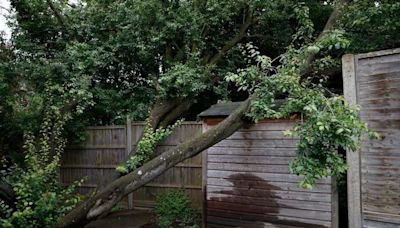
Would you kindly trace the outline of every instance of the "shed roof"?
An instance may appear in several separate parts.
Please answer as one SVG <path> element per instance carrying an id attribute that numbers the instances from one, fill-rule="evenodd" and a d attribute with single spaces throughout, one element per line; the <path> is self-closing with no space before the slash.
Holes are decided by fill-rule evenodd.
<path id="1" fill-rule="evenodd" d="M 226 102 L 224 103 L 218 103 L 213 105 L 209 108 L 198 115 L 200 118 L 213 117 L 223 117 L 228 116 L 244 102 Z"/>
<path id="2" fill-rule="evenodd" d="M 218 103 L 213 105 L 209 108 L 198 115 L 200 118 L 215 117 L 224 117 L 228 116 L 244 102 L 225 102 L 223 103 Z M 281 100 L 276 100 L 275 107 L 277 109 L 282 106 L 282 104 L 286 101 L 283 99 Z"/>

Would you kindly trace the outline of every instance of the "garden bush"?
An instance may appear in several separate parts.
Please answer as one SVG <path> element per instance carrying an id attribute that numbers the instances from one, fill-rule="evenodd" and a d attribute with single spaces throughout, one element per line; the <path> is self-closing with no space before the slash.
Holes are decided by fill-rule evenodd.
<path id="1" fill-rule="evenodd" d="M 157 218 L 157 225 L 162 228 L 179 227 L 190 227 L 195 228 L 200 227 L 200 223 L 201 217 L 199 211 L 196 209 L 190 207 L 191 202 L 188 196 L 184 193 L 183 189 L 178 191 L 170 191 L 165 193 L 157 194 L 156 199 L 155 210 Z"/>

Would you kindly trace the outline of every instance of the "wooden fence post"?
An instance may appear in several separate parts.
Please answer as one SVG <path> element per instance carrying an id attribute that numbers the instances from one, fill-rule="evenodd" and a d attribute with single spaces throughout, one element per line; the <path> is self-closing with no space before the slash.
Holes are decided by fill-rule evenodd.
<path id="1" fill-rule="evenodd" d="M 132 123 L 130 118 L 128 114 L 126 120 L 126 156 L 128 157 L 130 153 L 132 150 Z M 133 209 L 133 193 L 130 193 L 128 196 L 128 207 L 129 209 Z"/>
<path id="2" fill-rule="evenodd" d="M 346 155 L 348 168 L 347 172 L 348 214 L 348 220 L 350 228 L 358 228 L 362 227 L 361 210 L 361 187 L 360 152 L 356 151 L 352 152 L 347 150 Z M 356 70 L 356 60 L 355 56 L 351 54 L 347 54 L 342 57 L 342 66 L 343 82 L 344 96 L 346 100 L 349 104 L 353 106 L 357 104 Z"/>
<path id="3" fill-rule="evenodd" d="M 332 200 L 331 201 L 331 225 L 332 223 L 331 227 L 334 228 L 339 228 L 339 200 L 337 184 L 337 180 L 335 176 L 332 176 L 331 179 L 332 188 L 331 193 Z"/>

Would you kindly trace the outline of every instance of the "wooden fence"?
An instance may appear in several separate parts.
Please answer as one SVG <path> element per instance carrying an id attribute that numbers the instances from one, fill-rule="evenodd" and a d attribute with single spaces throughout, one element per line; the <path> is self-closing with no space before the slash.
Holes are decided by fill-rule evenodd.
<path id="1" fill-rule="evenodd" d="M 289 173 L 289 162 L 295 157 L 298 139 L 285 137 L 282 132 L 293 127 L 297 120 L 283 120 L 266 120 L 239 130 L 229 137 L 203 152 L 204 167 L 203 172 L 203 185 L 205 194 L 203 223 L 208 227 L 220 228 L 225 227 L 328 227 L 338 228 L 338 199 L 335 184 L 331 178 L 319 179 L 313 188 L 309 190 L 298 187 L 298 183 L 302 178 Z M 204 131 L 208 129 L 222 120 L 216 118 L 205 117 Z"/>
<path id="2" fill-rule="evenodd" d="M 63 183 L 68 184 L 80 179 L 86 178 L 85 182 L 78 189 L 81 194 L 88 194 L 100 184 L 109 181 L 113 172 L 118 164 L 125 159 L 130 151 L 135 148 L 137 142 L 141 136 L 145 126 L 143 122 L 133 122 L 127 121 L 127 125 L 91 127 L 87 129 L 87 141 L 81 145 L 69 145 L 63 155 L 60 176 Z M 122 206 L 129 208 L 137 207 L 144 208 L 148 208 L 153 207 L 156 194 L 171 189 L 185 189 L 192 200 L 194 206 L 201 207 L 202 201 L 202 195 L 201 191 L 202 181 L 202 161 L 201 154 L 185 161 L 170 169 L 150 183 L 139 189 L 122 201 Z M 201 133 L 202 129 L 202 124 L 197 122 L 184 122 L 176 131 L 157 147 L 157 152 L 162 152 L 172 148 L 184 140 Z"/>
<path id="3" fill-rule="evenodd" d="M 370 127 L 381 135 L 382 140 L 364 140 L 360 151 L 355 153 L 347 152 L 347 159 L 349 167 L 348 174 L 348 195 L 349 227 L 400 227 L 400 49 L 389 50 L 357 55 L 344 55 L 343 60 L 343 79 L 345 96 L 348 102 L 360 105 L 360 116 Z"/>

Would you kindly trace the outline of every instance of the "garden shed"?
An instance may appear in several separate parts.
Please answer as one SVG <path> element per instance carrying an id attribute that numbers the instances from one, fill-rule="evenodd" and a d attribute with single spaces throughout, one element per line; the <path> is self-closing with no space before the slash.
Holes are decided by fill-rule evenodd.
<path id="1" fill-rule="evenodd" d="M 203 216 L 205 227 L 338 227 L 338 209 L 337 194 L 333 178 L 326 178 L 318 181 L 312 190 L 303 189 L 297 186 L 301 178 L 289 173 L 288 165 L 295 155 L 298 138 L 288 138 L 283 135 L 283 131 L 292 127 L 301 119 L 295 115 L 288 119 L 267 119 L 255 124 L 251 124 L 239 130 L 229 137 L 203 152 L 203 179 L 204 207 Z M 203 121 L 203 131 L 206 131 L 226 118 L 241 102 L 220 103 L 213 106 L 199 115 Z"/>

